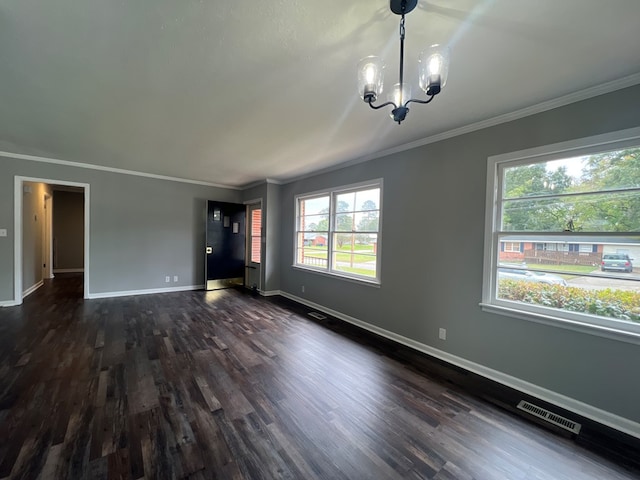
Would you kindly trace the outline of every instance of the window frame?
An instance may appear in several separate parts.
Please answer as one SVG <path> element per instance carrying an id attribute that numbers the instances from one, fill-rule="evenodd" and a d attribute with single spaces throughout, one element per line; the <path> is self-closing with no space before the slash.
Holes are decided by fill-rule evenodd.
<path id="1" fill-rule="evenodd" d="M 374 286 L 381 286 L 381 258 L 383 202 L 383 179 L 379 178 L 342 186 L 295 195 L 294 200 L 295 207 L 294 226 L 293 259 L 292 267 L 298 269 L 358 283 Z M 336 196 L 343 194 L 373 189 L 379 188 L 378 219 L 378 228 L 376 232 L 365 232 L 377 234 L 376 259 L 376 277 L 371 277 L 333 269 L 333 247 L 335 234 L 344 233 L 336 229 L 336 215 L 344 212 L 336 212 Z M 297 263 L 299 246 L 298 242 L 299 234 L 304 232 L 300 230 L 300 200 L 309 200 L 329 196 L 328 231 L 318 232 L 327 235 L 327 263 L 326 267 Z M 350 211 L 345 213 L 354 213 Z"/>
<path id="2" fill-rule="evenodd" d="M 497 298 L 497 275 L 500 235 L 502 213 L 501 190 L 502 180 L 500 176 L 506 166 L 528 165 L 541 162 L 596 154 L 620 149 L 640 146 L 640 127 L 624 130 L 488 157 L 487 164 L 487 184 L 486 191 L 482 297 L 480 305 L 484 311 L 549 325 L 636 344 L 640 344 L 640 324 L 586 314 L 555 309 L 532 304 L 526 304 Z M 639 232 L 602 232 L 602 236 L 619 237 L 637 236 Z M 551 236 L 556 235 L 561 239 L 564 232 L 528 232 L 533 238 L 537 235 Z M 572 237 L 580 236 L 581 232 L 571 232 Z"/>

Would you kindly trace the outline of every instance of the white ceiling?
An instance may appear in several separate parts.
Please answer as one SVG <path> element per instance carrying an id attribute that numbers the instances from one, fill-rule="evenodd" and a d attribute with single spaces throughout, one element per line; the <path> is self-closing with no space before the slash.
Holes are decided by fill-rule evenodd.
<path id="1" fill-rule="evenodd" d="M 163 0 L 0 0 L 0 151 L 51 158 L 236 186 L 264 179 L 285 180 L 356 159 L 629 76 L 640 79 L 640 0 L 420 0 L 417 9 L 407 16 L 406 79 L 414 81 L 418 52 L 434 42 L 449 43 L 452 53 L 449 81 L 442 93 L 428 106 L 415 105 L 402 125 L 394 124 L 385 111 L 373 111 L 357 96 L 355 67 L 359 59 L 373 53 L 386 58 L 386 87 L 397 82 L 399 17 L 390 13 L 388 0 L 272 0 L 266 1 Z"/>

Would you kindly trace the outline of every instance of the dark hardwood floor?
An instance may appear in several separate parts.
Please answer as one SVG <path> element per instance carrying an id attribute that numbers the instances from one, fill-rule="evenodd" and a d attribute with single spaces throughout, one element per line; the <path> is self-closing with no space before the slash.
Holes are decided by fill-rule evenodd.
<path id="1" fill-rule="evenodd" d="M 52 478 L 329 479 L 489 479 L 526 480 L 627 479 L 640 478 L 640 470 L 632 449 L 617 456 L 603 448 L 594 448 L 546 430 L 488 402 L 446 379 L 449 370 L 428 358 L 337 321 L 317 321 L 305 315 L 305 308 L 231 289 L 212 292 L 190 292 L 84 301 L 81 297 L 82 277 L 67 274 L 45 284 L 19 307 L 0 309 L 0 478 Z"/>

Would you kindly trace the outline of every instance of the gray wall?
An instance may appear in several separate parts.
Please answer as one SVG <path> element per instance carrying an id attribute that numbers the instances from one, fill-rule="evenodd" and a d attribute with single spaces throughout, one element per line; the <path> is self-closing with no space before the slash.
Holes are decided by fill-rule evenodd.
<path id="1" fill-rule="evenodd" d="M 243 201 L 249 201 L 258 199 L 262 199 L 263 228 L 263 246 L 264 250 L 263 255 L 263 263 L 261 267 L 261 283 L 263 292 L 270 292 L 279 290 L 279 272 L 280 240 L 279 242 L 281 228 L 280 221 L 280 192 L 281 186 L 271 183 L 266 182 L 259 185 L 248 188 L 243 191 Z"/>
<path id="2" fill-rule="evenodd" d="M 13 237 L 13 189 L 15 175 L 90 184 L 90 248 L 89 261 L 91 294 L 159 288 L 202 285 L 204 281 L 204 252 L 206 199 L 236 202 L 241 200 L 241 191 L 225 189 L 53 164 L 12 159 L 1 157 L 0 162 L 0 228 L 8 228 L 8 237 L 0 237 L 0 302 L 13 300 Z M 171 284 L 165 283 L 165 275 L 171 275 Z M 173 283 L 173 275 L 178 275 L 180 281 Z"/>
<path id="3" fill-rule="evenodd" d="M 53 208 L 52 223 L 54 252 L 53 265 L 54 270 L 83 270 L 84 264 L 84 194 L 80 192 L 63 191 L 53 190 Z"/>
<path id="4" fill-rule="evenodd" d="M 281 192 L 282 218 L 280 285 L 281 290 L 432 347 L 518 378 L 634 421 L 640 423 L 640 383 L 636 380 L 640 346 L 485 312 L 478 306 L 481 299 L 487 156 L 633 127 L 640 125 L 640 85 L 557 109 L 328 173 L 321 174 L 284 185 Z M 380 177 L 384 178 L 381 259 L 381 286 L 376 288 L 292 268 L 294 195 Z M 438 340 L 439 327 L 447 328 L 447 341 Z M 419 248 L 408 248 L 410 238 L 419 240 Z"/>
<path id="5" fill-rule="evenodd" d="M 283 219 L 281 216 L 282 205 L 281 204 L 281 186 L 270 183 L 267 186 L 267 195 L 268 201 L 267 205 L 266 242 L 268 247 L 266 251 L 265 286 L 264 291 L 271 292 L 279 290 L 280 286 L 280 251 L 282 230 L 287 227 L 282 223 L 293 222 L 293 218 Z"/>

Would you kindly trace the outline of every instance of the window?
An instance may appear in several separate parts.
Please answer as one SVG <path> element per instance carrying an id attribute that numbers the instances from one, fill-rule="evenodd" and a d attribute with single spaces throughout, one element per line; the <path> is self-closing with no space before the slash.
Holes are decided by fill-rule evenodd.
<path id="1" fill-rule="evenodd" d="M 487 214 L 482 307 L 490 311 L 640 342 L 640 128 L 599 137 L 489 158 L 488 165 L 487 205 L 491 207 Z"/>
<path id="2" fill-rule="evenodd" d="M 508 252 L 521 252 L 521 247 L 520 242 L 502 242 L 504 243 L 504 247 L 503 251 Z"/>
<path id="3" fill-rule="evenodd" d="M 379 253 L 381 216 L 382 180 L 335 189 L 331 191 L 298 196 L 296 200 L 297 213 L 296 217 L 295 266 L 344 277 L 348 277 L 369 282 L 379 283 L 380 259 Z"/>
<path id="4" fill-rule="evenodd" d="M 251 262 L 260 264 L 261 262 L 262 229 L 262 211 L 259 207 L 250 209 L 251 219 L 250 244 L 250 254 Z"/>

